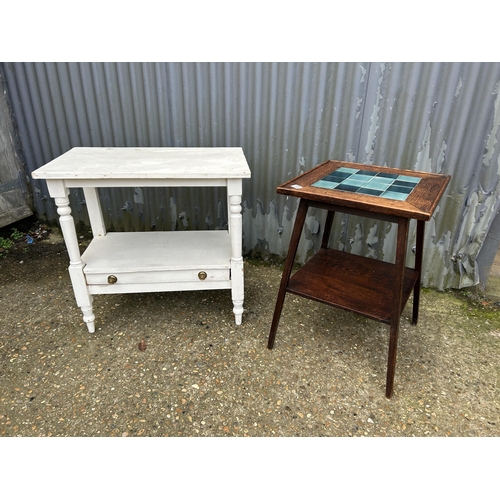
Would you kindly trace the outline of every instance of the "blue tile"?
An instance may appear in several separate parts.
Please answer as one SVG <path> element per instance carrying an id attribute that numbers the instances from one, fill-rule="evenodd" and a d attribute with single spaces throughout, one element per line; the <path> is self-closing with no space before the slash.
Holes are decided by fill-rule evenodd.
<path id="1" fill-rule="evenodd" d="M 398 176 L 398 174 L 394 174 L 379 172 L 377 175 L 377 177 L 387 178 L 396 179 Z"/>
<path id="2" fill-rule="evenodd" d="M 398 179 L 396 179 L 393 184 L 394 186 L 398 186 L 410 188 L 411 191 L 416 185 L 416 184 L 404 181 L 402 181 Z"/>
<path id="3" fill-rule="evenodd" d="M 327 176 L 323 179 L 325 180 L 333 182 L 337 182 L 339 183 L 348 178 L 349 178 L 349 175 L 347 174 L 331 174 Z"/>
<path id="4" fill-rule="evenodd" d="M 377 174 L 377 172 L 365 170 L 360 170 L 354 175 L 372 176 L 378 175 Z"/>
<path id="5" fill-rule="evenodd" d="M 375 196 L 380 196 L 383 192 L 382 190 L 378 190 L 366 188 L 367 187 L 361 187 L 357 192 L 357 193 L 370 195 Z"/>
<path id="6" fill-rule="evenodd" d="M 403 187 L 395 185 L 391 185 L 387 190 L 389 192 L 397 192 L 409 194 L 412 192 L 413 188 Z"/>
<path id="7" fill-rule="evenodd" d="M 334 189 L 339 190 L 352 192 L 356 192 L 359 188 L 359 186 L 345 185 L 341 184 Z"/>

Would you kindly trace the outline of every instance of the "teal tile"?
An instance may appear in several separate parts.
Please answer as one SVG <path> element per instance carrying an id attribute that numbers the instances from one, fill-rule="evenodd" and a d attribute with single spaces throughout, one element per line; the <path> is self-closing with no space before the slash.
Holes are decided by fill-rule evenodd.
<path id="1" fill-rule="evenodd" d="M 356 180 L 351 177 L 340 184 L 343 186 L 349 185 L 352 186 L 358 186 L 358 187 L 362 186 L 367 182 L 364 180 Z"/>
<path id="2" fill-rule="evenodd" d="M 349 180 L 359 180 L 364 182 L 368 182 L 368 180 L 372 177 L 369 177 L 360 173 L 358 173 L 351 175 L 349 178 Z"/>
<path id="3" fill-rule="evenodd" d="M 406 200 L 409 194 L 405 193 L 387 191 L 380 195 L 380 197 L 402 201 Z"/>
<path id="4" fill-rule="evenodd" d="M 379 180 L 375 179 L 371 181 L 367 183 L 366 183 L 365 187 L 370 188 L 378 189 L 382 189 L 382 190 L 387 188 L 392 184 L 392 180 L 390 179 L 385 180 L 383 179 Z"/>
<path id="5" fill-rule="evenodd" d="M 312 184 L 312 186 L 317 187 L 330 189 L 334 189 L 337 185 L 338 187 L 338 183 L 328 181 L 320 180 Z"/>
<path id="6" fill-rule="evenodd" d="M 416 177 L 407 176 L 403 175 L 398 176 L 398 180 L 409 182 L 416 184 L 420 181 L 420 178 Z"/>
<path id="7" fill-rule="evenodd" d="M 341 172 L 353 174 L 357 172 L 358 172 L 359 169 L 350 168 L 346 167 L 340 167 L 334 172 Z"/>
<path id="8" fill-rule="evenodd" d="M 374 176 L 377 175 L 377 172 L 373 171 L 365 170 L 359 170 L 356 175 L 362 175 L 366 177 Z"/>

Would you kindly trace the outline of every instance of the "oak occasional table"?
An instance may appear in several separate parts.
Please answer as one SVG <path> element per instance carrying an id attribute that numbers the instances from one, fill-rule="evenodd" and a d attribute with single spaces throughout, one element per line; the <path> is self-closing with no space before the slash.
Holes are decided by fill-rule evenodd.
<path id="1" fill-rule="evenodd" d="M 277 192 L 284 195 L 298 197 L 300 201 L 284 267 L 268 341 L 268 349 L 273 348 L 286 293 L 290 293 L 360 314 L 390 325 L 390 333 L 386 387 L 386 398 L 392 397 L 400 317 L 410 295 L 413 290 L 413 306 L 412 323 L 417 324 L 419 304 L 425 222 L 430 219 L 444 191 L 450 180 L 450 176 L 336 161 L 328 161 L 278 187 Z M 398 227 L 395 263 L 389 263 L 327 248 L 335 212 L 351 214 L 396 223 Z M 302 230 L 309 206 L 328 211 L 320 250 L 292 276 L 291 274 Z M 417 220 L 415 260 L 414 268 L 406 268 L 406 256 L 409 222 L 412 218 Z"/>
<path id="2" fill-rule="evenodd" d="M 55 199 L 61 228 L 70 259 L 69 272 L 76 300 L 89 331 L 95 332 L 92 304 L 93 294 L 105 294 L 194 290 L 219 289 L 231 289 L 236 325 L 242 324 L 244 293 L 242 248 L 242 218 L 241 211 L 242 179 L 252 176 L 242 148 L 86 148 L 76 147 L 31 173 L 33 178 L 46 180 L 50 196 Z M 227 190 L 229 218 L 228 230 L 196 231 L 106 232 L 97 188 L 134 187 L 148 187 L 180 186 L 203 187 L 225 186 Z M 93 239 L 81 256 L 68 196 L 70 188 L 83 188 L 93 235 Z"/>

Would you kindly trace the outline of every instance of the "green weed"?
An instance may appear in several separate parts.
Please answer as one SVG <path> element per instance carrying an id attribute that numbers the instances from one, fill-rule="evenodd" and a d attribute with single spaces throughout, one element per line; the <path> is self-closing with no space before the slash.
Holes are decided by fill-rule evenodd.
<path id="1" fill-rule="evenodd" d="M 10 237 L 0 237 L 0 253 L 7 254 L 10 249 L 15 245 L 15 243 L 24 237 L 24 233 L 15 228 L 12 228 Z"/>

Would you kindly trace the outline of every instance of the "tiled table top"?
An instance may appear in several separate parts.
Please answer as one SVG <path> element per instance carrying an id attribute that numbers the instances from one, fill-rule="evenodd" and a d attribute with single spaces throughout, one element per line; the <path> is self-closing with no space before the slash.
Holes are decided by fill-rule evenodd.
<path id="1" fill-rule="evenodd" d="M 352 210 L 361 210 L 390 217 L 404 217 L 429 221 L 444 191 L 450 180 L 450 176 L 432 173 L 334 160 L 329 160 L 277 187 L 277 193 L 304 199 L 320 204 L 328 204 L 332 206 L 331 210 L 341 211 L 348 208 Z"/>
<path id="2" fill-rule="evenodd" d="M 353 192 L 391 199 L 404 201 L 408 197 L 420 180 L 419 177 L 394 174 L 385 172 L 375 172 L 370 170 L 366 170 L 346 167 L 341 167 L 326 176 L 320 180 L 312 184 L 312 186 L 335 190 Z"/>

